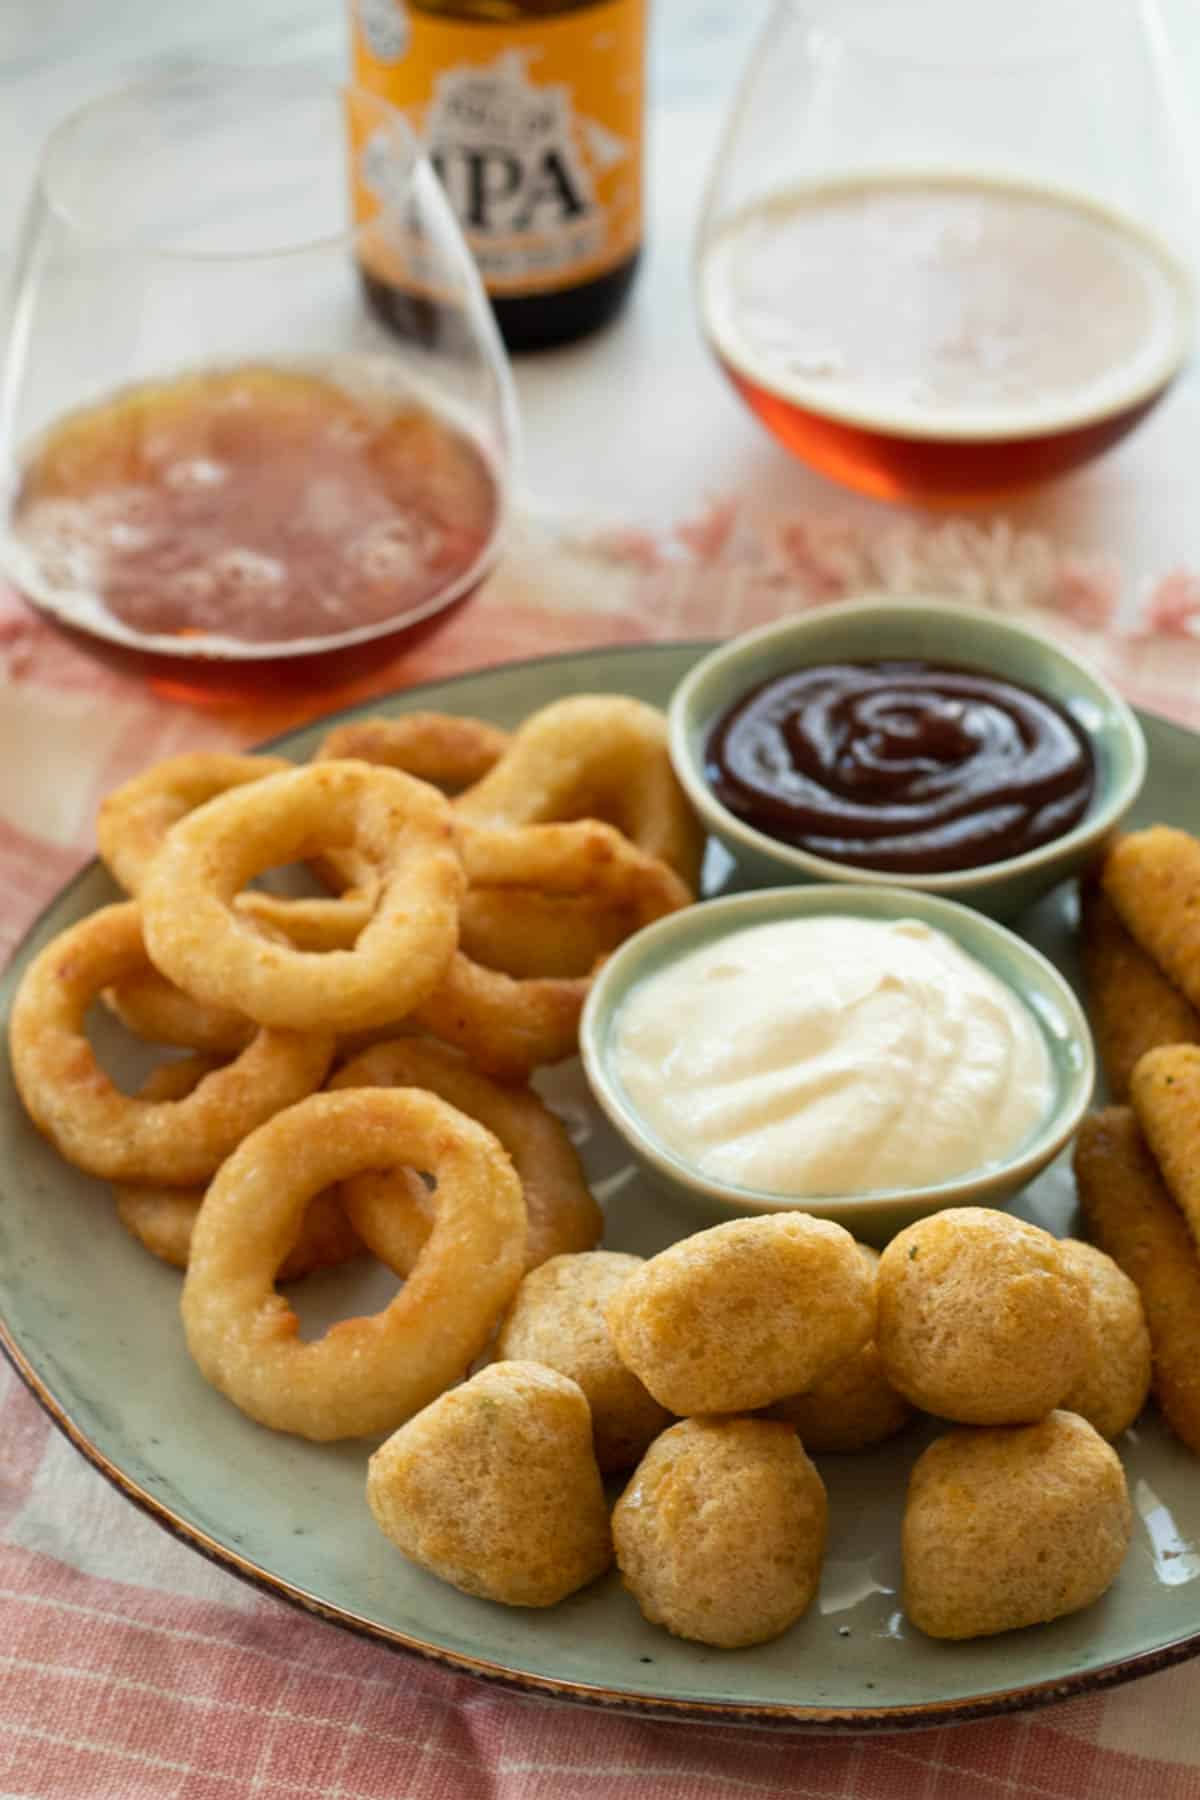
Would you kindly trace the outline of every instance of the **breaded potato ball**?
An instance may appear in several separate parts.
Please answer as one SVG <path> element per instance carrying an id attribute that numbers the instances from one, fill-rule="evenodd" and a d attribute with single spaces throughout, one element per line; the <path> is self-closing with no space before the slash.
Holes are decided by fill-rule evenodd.
<path id="1" fill-rule="evenodd" d="M 1121 1463 L 1115 1452 L 1084 1419 L 1059 1409 L 1033 1426 L 953 1431 L 935 1441 L 920 1457 L 911 1474 L 902 1531 L 904 1612 L 918 1628 L 936 1639 L 966 1639 L 1043 1623 L 1088 1606 L 1108 1589 L 1132 1541 L 1132 1512 Z"/>
<path id="2" fill-rule="evenodd" d="M 827 1503 L 824 1485 L 793 1431 L 783 1423 L 761 1419 L 689 1418 L 663 1432 L 647 1451 L 613 1512 L 613 1536 L 622 1579 L 647 1619 L 682 1637 L 725 1649 L 765 1642 L 787 1630 L 809 1607 L 819 1582 L 827 1531 Z"/>
<path id="3" fill-rule="evenodd" d="M 850 1453 L 874 1446 L 900 1431 L 913 1415 L 910 1405 L 889 1383 L 875 1343 L 872 1339 L 805 1393 L 791 1396 L 770 1406 L 767 1416 L 793 1425 L 807 1450 L 818 1453 Z M 874 1283 L 879 1260 L 878 1252 L 860 1243 L 857 1249 L 867 1265 Z"/>
<path id="4" fill-rule="evenodd" d="M 1085 1418 L 1105 1439 L 1114 1440 L 1139 1416 L 1148 1398 L 1152 1367 L 1151 1344 L 1142 1303 L 1136 1286 L 1109 1256 L 1090 1244 L 1069 1238 L 1060 1244 L 1062 1255 L 1088 1282 L 1090 1342 L 1084 1370 L 1062 1401 L 1063 1409 Z"/>
<path id="5" fill-rule="evenodd" d="M 648 1261 L 609 1301 L 605 1312 L 621 1359 L 668 1411 L 681 1415 L 751 1411 L 814 1385 L 869 1340 L 874 1328 L 874 1283 L 851 1235 L 840 1226 L 796 1211 L 736 1220 L 687 1237 Z"/>
<path id="6" fill-rule="evenodd" d="M 591 1415 L 578 1384 L 542 1365 L 523 1361 L 491 1364 L 462 1385 L 443 1394 L 390 1436 L 369 1460 L 366 1497 L 379 1526 L 406 1557 L 469 1594 L 517 1606 L 548 1607 L 597 1578 L 613 1560 L 607 1504 L 592 1450 Z"/>
<path id="7" fill-rule="evenodd" d="M 1088 1283 L 1048 1232 L 993 1209 L 966 1207 L 943 1211 L 907 1227 L 885 1248 L 879 1265 L 877 1343 L 888 1380 L 918 1408 L 957 1422 L 984 1425 L 1035 1422 L 1059 1405 L 1082 1375 L 1090 1344 Z"/>
<path id="8" fill-rule="evenodd" d="M 590 1406 L 596 1461 L 603 1472 L 626 1469 L 635 1465 L 653 1439 L 673 1420 L 619 1358 L 604 1313 L 605 1304 L 644 1262 L 644 1258 L 617 1252 L 591 1251 L 554 1256 L 525 1276 L 500 1327 L 496 1343 L 496 1357 L 544 1363 L 578 1383 Z"/>
<path id="9" fill-rule="evenodd" d="M 788 1423 L 798 1434 L 806 1449 L 814 1453 L 852 1453 L 876 1446 L 902 1430 L 913 1416 L 913 1409 L 888 1381 L 876 1344 L 871 1341 L 810 1390 L 773 1404 L 768 1417 Z"/>

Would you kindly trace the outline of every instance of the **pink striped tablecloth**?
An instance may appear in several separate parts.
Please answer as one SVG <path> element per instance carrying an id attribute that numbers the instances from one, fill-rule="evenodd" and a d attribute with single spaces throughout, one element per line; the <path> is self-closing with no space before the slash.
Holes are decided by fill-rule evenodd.
<path id="1" fill-rule="evenodd" d="M 0 1379 L 0 1800 L 398 1800 L 517 1800 L 732 1795 L 947 1800 L 978 1794 L 1101 1800 L 1179 1800 L 1200 1795 L 1200 1663 L 1036 1713 L 910 1735 L 831 1740 L 633 1720 L 503 1692 L 349 1636 L 259 1595 L 161 1532 L 73 1451 L 6 1367 Z M 1082 560 L 1002 524 L 895 525 L 870 537 L 836 520 L 756 517 L 749 505 L 727 503 L 663 536 L 523 527 L 504 566 L 479 596 L 352 693 L 249 709 L 188 710 L 101 669 L 0 595 L 0 936 L 6 956 L 44 903 L 90 853 L 95 805 L 102 792 L 157 757 L 188 747 L 249 744 L 332 705 L 518 657 L 599 644 L 729 634 L 769 618 L 870 586 L 899 595 L 930 590 L 1035 619 L 1089 654 L 1136 702 L 1200 727 L 1200 582 L 1170 570 L 1142 593 L 1126 592 L 1118 568 Z"/>

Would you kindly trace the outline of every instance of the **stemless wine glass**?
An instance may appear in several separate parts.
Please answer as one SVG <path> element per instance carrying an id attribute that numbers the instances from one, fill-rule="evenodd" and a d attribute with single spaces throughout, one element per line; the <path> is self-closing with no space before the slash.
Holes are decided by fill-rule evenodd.
<path id="1" fill-rule="evenodd" d="M 947 0 L 777 0 L 737 98 L 712 173 L 697 244 L 695 278 L 704 333 L 735 386 L 782 444 L 833 478 L 878 497 L 941 501 L 980 496 L 1066 470 L 1100 453 L 1141 421 L 1186 361 L 1193 331 L 1193 210 L 1154 0 L 993 0 L 973 5 Z"/>
<path id="2" fill-rule="evenodd" d="M 43 156 L 22 244 L 0 403 L 0 443 L 5 459 L 0 566 L 27 600 L 92 648 L 184 689 L 240 691 L 294 677 L 323 681 L 385 658 L 392 637 L 473 592 L 497 555 L 515 451 L 515 406 L 508 366 L 481 283 L 437 179 L 399 115 L 380 99 L 293 67 L 192 70 L 146 81 L 85 107 L 56 130 Z M 403 339 L 378 322 L 372 304 L 388 282 L 422 299 Z"/>

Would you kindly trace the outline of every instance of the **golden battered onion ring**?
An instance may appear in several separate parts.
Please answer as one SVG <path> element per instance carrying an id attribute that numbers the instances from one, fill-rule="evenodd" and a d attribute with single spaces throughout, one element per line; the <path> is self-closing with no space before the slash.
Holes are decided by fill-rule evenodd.
<path id="1" fill-rule="evenodd" d="M 187 1269 L 193 1226 L 204 1196 L 204 1187 L 177 1188 L 118 1185 L 113 1189 L 118 1217 L 123 1225 L 152 1254 L 176 1268 Z M 297 1279 L 320 1268 L 336 1266 L 354 1257 L 363 1247 L 335 1193 L 330 1191 L 314 1196 L 302 1218 L 298 1238 L 278 1269 L 276 1280 Z M 152 1101 L 178 1100 L 191 1093 L 202 1079 L 221 1065 L 211 1057 L 189 1057 L 154 1069 L 140 1090 L 140 1098 Z"/>
<path id="2" fill-rule="evenodd" d="M 512 742 L 510 733 L 476 718 L 436 712 L 419 711 L 391 717 L 371 717 L 337 726 L 322 739 L 313 760 L 351 759 L 394 768 L 451 793 L 479 782 L 496 764 Z"/>
<path id="3" fill-rule="evenodd" d="M 261 1023 L 284 1028 L 355 1031 L 397 1020 L 413 1010 L 436 986 L 456 949 L 458 905 L 466 882 L 453 842 L 448 802 L 434 789 L 398 772 L 351 761 L 329 761 L 287 771 L 219 798 L 175 827 L 148 874 L 142 901 L 147 946 L 154 964 L 188 992 L 210 1004 L 239 1008 Z M 267 867 L 342 846 L 362 850 L 377 871 L 380 887 L 369 919 L 352 949 L 307 952 L 264 935 L 231 904 L 246 881 Z"/>
<path id="4" fill-rule="evenodd" d="M 469 883 L 496 889 L 591 897 L 630 909 L 635 929 L 688 904 L 691 897 L 685 884 L 665 863 L 640 851 L 615 828 L 590 819 L 573 823 L 507 828 L 462 828 L 458 834 L 460 851 Z M 432 993 L 413 1009 L 412 1019 L 430 1034 L 463 1049 L 482 1071 L 504 1080 L 524 1080 L 538 1065 L 563 1060 L 577 1051 L 579 1019 L 592 977 L 516 979 L 472 961 L 459 951 Z"/>
<path id="5" fill-rule="evenodd" d="M 195 1225 L 181 1309 L 189 1348 L 205 1377 L 246 1413 L 263 1424 L 319 1442 L 391 1431 L 457 1381 L 480 1351 L 520 1280 L 524 1259 L 525 1213 L 519 1182 L 505 1152 L 491 1134 L 429 1093 L 366 1088 L 311 1096 L 256 1131 L 230 1156 L 209 1188 Z M 380 1314 L 340 1321 L 317 1341 L 300 1342 L 296 1314 L 273 1287 L 274 1273 L 291 1243 L 301 1211 L 316 1193 L 367 1168 L 427 1167 L 438 1181 L 439 1201 L 431 1235 L 404 1287 Z"/>
<path id="6" fill-rule="evenodd" d="M 618 947 L 637 927 L 631 909 L 578 897 L 558 897 L 516 890 L 469 887 L 460 910 L 460 950 L 471 960 L 517 978 L 549 976 L 571 977 L 589 974 L 598 961 Z"/>
<path id="7" fill-rule="evenodd" d="M 531 890 L 469 888 L 462 898 L 459 917 L 459 948 L 469 960 L 517 978 L 584 976 L 591 970 L 637 928 L 633 909 L 577 896 L 554 897 Z M 237 895 L 234 909 L 265 931 L 280 934 L 297 949 L 316 952 L 353 949 L 374 908 L 370 888 L 358 887 L 337 898 L 285 899 L 252 889 Z"/>
<path id="8" fill-rule="evenodd" d="M 119 1185 L 113 1189 L 120 1223 L 153 1255 L 179 1270 L 187 1269 L 193 1229 L 206 1191 L 202 1186 L 181 1189 Z M 361 1253 L 364 1247 L 334 1193 L 316 1195 L 301 1218 L 300 1235 L 275 1274 L 278 1281 L 298 1280 L 320 1269 L 337 1267 Z"/>
<path id="9" fill-rule="evenodd" d="M 377 881 L 364 888 L 354 888 L 337 897 L 287 898 L 251 888 L 237 894 L 233 902 L 233 912 L 269 938 L 285 943 L 298 951 L 324 954 L 334 951 L 352 951 L 375 911 L 379 890 Z"/>
<path id="10" fill-rule="evenodd" d="M 105 1005 L 133 1035 L 152 1043 L 220 1055 L 237 1054 L 249 1044 L 259 1028 L 242 1013 L 229 1009 L 208 1006 L 196 1001 L 173 984 L 147 961 L 144 967 L 129 974 L 103 991 Z"/>
<path id="11" fill-rule="evenodd" d="M 205 1077 L 190 1096 L 175 1102 L 155 1102 L 124 1095 L 100 1068 L 83 1028 L 88 1005 L 102 990 L 145 966 L 146 955 L 137 903 L 127 902 L 99 909 L 54 939 L 26 969 L 13 1005 L 9 1032 L 14 1078 L 30 1118 L 68 1161 L 90 1174 L 112 1181 L 185 1186 L 206 1180 L 249 1132 L 320 1085 L 333 1056 L 333 1035 L 262 1030 L 235 1061 Z"/>
<path id="12" fill-rule="evenodd" d="M 390 767 L 435 786 L 448 794 L 456 794 L 481 779 L 497 762 L 511 740 L 510 734 L 479 719 L 443 713 L 420 711 L 393 717 L 372 717 L 336 726 L 320 743 L 313 760 L 356 759 L 373 765 Z M 356 890 L 370 890 L 372 871 L 362 857 L 350 851 L 317 858 L 314 865 L 330 886 L 352 898 Z M 323 948 L 317 941 L 300 947 Z"/>
<path id="13" fill-rule="evenodd" d="M 129 894 L 139 896 L 148 869 L 174 825 L 213 798 L 271 775 L 293 769 L 295 765 L 282 757 L 196 751 L 160 761 L 109 795 L 101 804 L 96 822 L 99 853 L 112 875 Z M 370 893 L 349 893 L 339 899 L 295 900 L 262 892 L 239 896 L 236 905 L 261 924 L 283 934 L 299 948 L 350 947 L 369 919 L 373 900 Z M 236 1047 L 231 1036 L 221 1045 L 214 1036 L 157 1038 L 133 1022 L 136 1017 L 165 1016 L 157 997 L 133 999 L 127 1024 L 141 1035 L 187 1047 L 222 1049 Z"/>
<path id="14" fill-rule="evenodd" d="M 96 822 L 98 854 L 119 886 L 132 896 L 139 894 L 148 868 L 164 842 L 169 830 L 192 811 L 220 794 L 295 766 L 283 757 L 199 751 L 161 760 L 108 795 L 101 803 Z"/>
<path id="15" fill-rule="evenodd" d="M 581 1162 L 561 1122 L 531 1089 L 501 1086 L 471 1067 L 462 1054 L 436 1041 L 407 1038 L 372 1046 L 341 1068 L 327 1085 L 333 1090 L 373 1087 L 407 1087 L 429 1091 L 491 1131 L 510 1156 L 522 1187 L 527 1215 L 525 1270 L 533 1269 L 554 1255 L 591 1249 L 600 1241 L 604 1219 L 587 1185 Z M 428 1238 L 437 1211 L 438 1195 L 416 1182 L 398 1194 L 396 1172 L 365 1171 L 342 1184 L 341 1198 L 358 1234 L 376 1255 L 401 1274 L 408 1274 Z"/>
<path id="16" fill-rule="evenodd" d="M 460 908 L 460 948 L 470 960 L 516 978 L 584 976 L 637 928 L 632 908 L 583 896 L 560 896 L 516 889 L 480 887 L 467 889 Z M 352 948 L 371 915 L 375 884 L 363 859 L 351 851 L 314 859 L 322 874 L 344 890 L 338 898 L 286 899 L 251 889 L 236 896 L 236 910 L 266 928 L 282 933 L 298 949 L 321 952 Z M 343 732 L 352 741 L 352 727 L 331 735 L 340 742 Z"/>
<path id="17" fill-rule="evenodd" d="M 465 822 L 483 826 L 523 825 L 595 818 L 617 827 L 646 854 L 666 862 L 695 891 L 703 847 L 703 834 L 670 763 L 666 719 L 658 709 L 624 695 L 578 695 L 550 704 L 528 717 L 493 770 L 457 799 L 456 810 Z"/>

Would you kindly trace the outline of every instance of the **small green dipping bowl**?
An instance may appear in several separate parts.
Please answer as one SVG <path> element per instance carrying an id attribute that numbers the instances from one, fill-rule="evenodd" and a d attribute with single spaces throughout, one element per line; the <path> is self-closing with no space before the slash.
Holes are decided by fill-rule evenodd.
<path id="1" fill-rule="evenodd" d="M 1011 931 L 975 910 L 941 898 L 890 887 L 823 885 L 767 889 L 708 901 L 668 915 L 627 940 L 606 962 L 594 981 L 581 1021 L 580 1054 L 594 1097 L 649 1177 L 697 1220 L 697 1228 L 741 1216 L 797 1209 L 842 1224 L 861 1240 L 881 1246 L 911 1221 L 955 1205 L 1003 1206 L 1066 1146 L 1091 1102 L 1095 1063 L 1088 1023 L 1069 984 L 1043 956 Z M 682 956 L 749 926 L 831 914 L 887 922 L 911 918 L 941 931 L 1009 988 L 1028 1007 L 1048 1046 L 1054 1094 L 1047 1115 L 1031 1136 L 1003 1160 L 936 1185 L 842 1196 L 792 1197 L 731 1184 L 703 1173 L 657 1137 L 623 1087 L 615 1065 L 616 1028 L 624 1001 L 640 984 Z"/>
<path id="2" fill-rule="evenodd" d="M 1055 885 L 1082 870 L 1133 805 L 1146 775 L 1146 743 L 1134 713 L 1109 684 L 1062 648 L 1033 630 L 978 610 L 939 602 L 868 598 L 826 606 L 737 637 L 706 655 L 679 684 L 669 707 L 671 757 L 680 781 L 705 826 L 735 856 L 745 885 L 809 881 L 888 886 L 939 894 L 965 902 L 1000 918 L 1011 918 Z M 839 661 L 870 661 L 895 657 L 958 665 L 1013 681 L 1056 701 L 1080 728 L 1094 753 L 1095 785 L 1085 816 L 1069 831 L 1039 848 L 984 866 L 934 874 L 907 875 L 840 864 L 774 838 L 739 819 L 715 796 L 705 773 L 706 749 L 712 730 L 728 708 L 761 683 L 798 668 Z"/>

